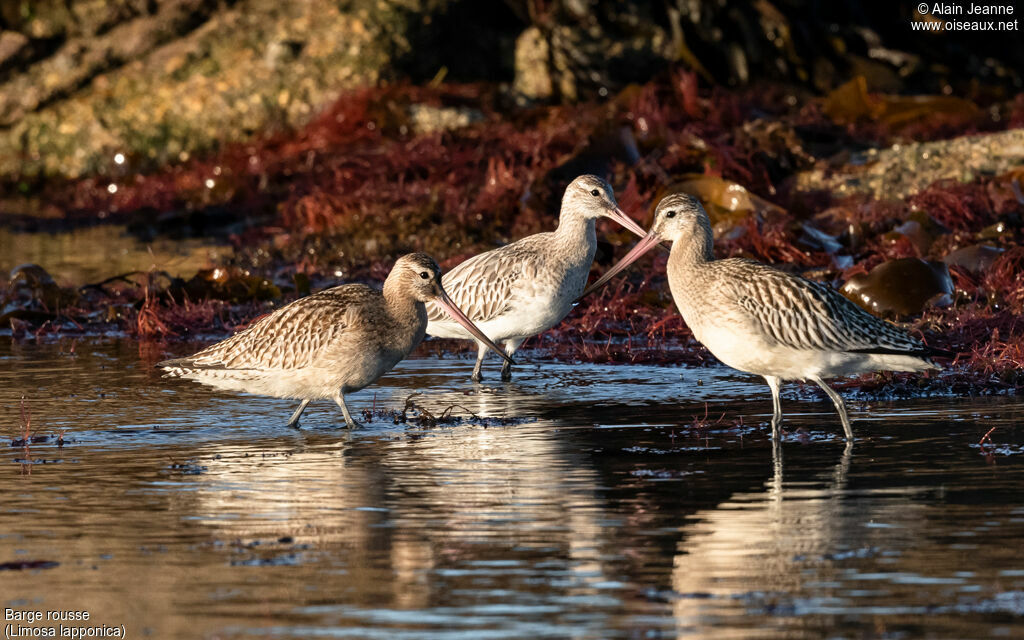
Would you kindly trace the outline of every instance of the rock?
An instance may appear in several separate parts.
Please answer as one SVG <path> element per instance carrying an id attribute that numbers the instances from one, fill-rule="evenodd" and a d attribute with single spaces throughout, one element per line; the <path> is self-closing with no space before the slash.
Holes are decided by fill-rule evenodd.
<path id="1" fill-rule="evenodd" d="M 632 82 L 643 82 L 678 58 L 670 35 L 671 25 L 662 21 L 657 9 L 647 3 L 600 0 L 557 0 L 539 16 L 533 11 L 533 24 L 524 30 L 516 41 L 514 90 L 526 101 L 545 100 L 568 102 L 610 96 Z"/>
<path id="2" fill-rule="evenodd" d="M 93 173 L 111 173 L 116 153 L 138 160 L 131 169 L 139 171 L 257 135 L 300 127 L 346 90 L 392 80 L 508 83 L 523 101 L 569 101 L 608 97 L 633 82 L 643 83 L 677 63 L 699 76 L 702 86 L 781 80 L 807 85 L 815 61 L 831 58 L 828 84 L 836 84 L 853 50 L 872 58 L 854 69 L 874 78 L 886 76 L 879 64 L 900 67 L 900 74 L 873 84 L 888 87 L 894 77 L 910 82 L 903 72 L 927 69 L 956 92 L 973 77 L 1019 87 L 1019 52 L 984 36 L 973 40 L 967 57 L 955 39 L 928 40 L 929 52 L 910 68 L 893 62 L 894 49 L 879 36 L 865 40 L 873 25 L 888 28 L 896 14 L 797 0 L 781 4 L 762 0 L 662 2 L 607 0 L 508 0 L 486 4 L 477 0 L 229 0 L 28 0 L 0 3 L 0 178 L 43 177 L 74 178 Z M 770 139 L 773 159 L 781 169 L 807 161 L 788 131 L 749 131 L 748 140 Z M 920 105 L 903 103 L 900 116 L 906 120 Z M 820 30 L 822 19 L 837 28 Z"/>
<path id="3" fill-rule="evenodd" d="M 0 77 L 0 176 L 57 176 L 71 178 L 112 171 L 115 154 L 141 159 L 139 169 L 181 159 L 228 142 L 245 140 L 257 132 L 301 126 L 348 88 L 373 84 L 393 73 L 400 61 L 417 52 L 418 42 L 410 36 L 431 16 L 438 16 L 459 0 L 310 0 L 281 3 L 274 0 L 239 0 L 222 4 L 200 0 L 66 0 L 45 0 L 30 18 L 0 8 L 4 23 L 18 33 L 0 36 L 0 53 L 21 61 Z"/>
<path id="4" fill-rule="evenodd" d="M 70 38 L 50 56 L 38 62 L 6 82 L 0 98 L 0 127 L 9 127 L 54 98 L 72 91 L 87 80 L 95 77 L 111 65 L 137 59 L 189 27 L 191 22 L 205 19 L 208 11 L 201 0 L 162 3 L 155 14 L 136 18 L 122 23 L 100 36 L 85 35 Z"/>
<path id="5" fill-rule="evenodd" d="M 517 93 L 529 100 L 549 100 L 555 96 L 555 83 L 548 65 L 550 50 L 547 42 L 539 28 L 535 27 L 529 27 L 517 38 L 515 50 L 515 75 L 514 88 Z"/>
<path id="6" fill-rule="evenodd" d="M 855 161 L 839 169 L 822 166 L 795 175 L 795 184 L 798 191 L 827 191 L 838 197 L 860 194 L 868 195 L 880 200 L 901 199 L 919 192 L 938 180 L 954 180 L 968 183 L 980 175 L 1000 175 L 1024 163 L 1024 129 L 1014 129 L 1002 132 L 921 143 L 898 144 L 880 151 L 871 150 Z"/>
<path id="7" fill-rule="evenodd" d="M 419 133 L 426 133 L 452 130 L 465 127 L 484 119 L 483 113 L 476 109 L 455 107 L 438 107 L 421 104 L 411 104 L 408 109 L 410 123 L 414 132 Z"/>
<path id="8" fill-rule="evenodd" d="M 2 31 L 0 34 L 0 69 L 3 69 L 13 64 L 27 48 L 29 40 L 26 36 L 20 33 L 9 31 Z"/>

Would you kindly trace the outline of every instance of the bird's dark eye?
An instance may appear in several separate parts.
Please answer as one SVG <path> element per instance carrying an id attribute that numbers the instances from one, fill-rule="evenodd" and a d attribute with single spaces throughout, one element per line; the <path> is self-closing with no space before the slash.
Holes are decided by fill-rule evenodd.
<path id="1" fill-rule="evenodd" d="M 591 191 L 591 195 L 597 197 L 600 195 L 600 191 L 598 189 L 594 189 Z"/>
<path id="2" fill-rule="evenodd" d="M 423 279 L 429 279 L 429 273 L 426 271 L 424 271 L 420 273 L 420 277 Z"/>
<path id="3" fill-rule="evenodd" d="M 671 218 L 675 217 L 676 213 L 676 211 L 672 210 L 674 211 L 669 211 L 665 214 L 667 218 Z"/>

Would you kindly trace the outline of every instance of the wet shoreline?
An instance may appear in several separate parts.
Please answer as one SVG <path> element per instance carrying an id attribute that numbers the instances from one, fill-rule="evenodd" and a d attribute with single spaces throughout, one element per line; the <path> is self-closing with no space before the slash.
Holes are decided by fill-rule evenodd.
<path id="1" fill-rule="evenodd" d="M 2 447 L 0 470 L 10 491 L 0 507 L 0 559 L 36 568 L 3 570 L 0 605 L 22 609 L 85 609 L 97 624 L 125 624 L 130 634 L 164 637 L 298 638 L 320 633 L 349 637 L 631 637 L 688 634 L 748 638 L 883 634 L 983 637 L 1024 631 L 1024 569 L 1015 551 L 1024 522 L 1018 499 L 1024 465 L 1019 402 L 1004 398 L 943 398 L 849 403 L 858 441 L 847 449 L 830 404 L 790 388 L 784 395 L 788 432 L 780 447 L 772 448 L 766 423 L 772 408 L 765 385 L 722 368 L 589 365 L 527 362 L 514 383 L 470 383 L 471 358 L 413 358 L 350 400 L 353 411 L 377 411 L 364 429 L 349 433 L 331 403 L 313 403 L 302 431 L 283 428 L 292 405 L 286 401 L 210 391 L 192 383 L 159 378 L 146 364 L 147 349 L 130 340 L 78 344 L 74 355 L 48 344 L 0 343 L 0 403 L 10 414 L 25 394 L 38 432 L 65 430 L 66 445 L 30 445 L 31 465 L 21 447 Z M 464 423 L 430 428 L 394 423 L 384 416 L 417 391 L 416 403 L 436 414 L 451 404 Z M 478 423 L 472 416 L 516 419 L 506 424 Z M 992 427 L 991 442 L 977 444 Z"/>
<path id="2" fill-rule="evenodd" d="M 565 182 L 589 170 L 611 177 L 620 206 L 638 223 L 647 224 L 651 207 L 672 189 L 698 195 L 714 220 L 717 255 L 755 258 L 834 286 L 876 314 L 893 319 L 928 344 L 960 354 L 945 378 L 867 376 L 856 383 L 866 393 L 1017 393 L 1024 385 L 1024 341 L 1021 228 L 1024 202 L 1017 157 L 1024 104 L 1020 97 L 985 95 L 951 101 L 942 96 L 899 97 L 868 92 L 863 82 L 852 81 L 819 98 L 783 85 L 731 90 L 703 86 L 693 74 L 680 71 L 625 90 L 604 102 L 498 110 L 486 97 L 493 86 L 374 87 L 347 93 L 302 130 L 271 134 L 163 167 L 137 171 L 127 164 L 116 174 L 46 184 L 6 185 L 0 194 L 0 208 L 67 221 L 112 221 L 128 227 L 137 261 L 97 282 L 84 277 L 54 278 L 47 263 L 13 273 L 0 287 L 0 334 L 26 341 L 45 336 L 90 337 L 113 334 L 173 343 L 203 336 L 223 337 L 301 295 L 343 282 L 380 283 L 398 255 L 411 250 L 427 251 L 447 270 L 472 255 L 552 227 Z M 562 324 L 526 346 L 555 361 L 702 365 L 713 360 L 695 342 L 674 308 L 666 285 L 664 256 L 655 256 L 582 302 Z M 452 129 L 417 133 L 395 115 L 420 102 L 448 110 L 476 104 L 484 118 Z M 602 222 L 594 277 L 635 241 L 625 230 Z M 173 238 L 201 239 L 184 266 L 158 250 L 150 262 L 141 247 Z M 860 189 L 888 194 L 887 180 L 900 178 L 900 197 L 876 198 Z M 429 343 L 419 353 L 461 352 L 464 345 Z M 886 104 L 884 111 L 839 109 L 843 104 L 868 105 Z M 203 257 L 203 247 L 228 249 L 229 255 Z"/>

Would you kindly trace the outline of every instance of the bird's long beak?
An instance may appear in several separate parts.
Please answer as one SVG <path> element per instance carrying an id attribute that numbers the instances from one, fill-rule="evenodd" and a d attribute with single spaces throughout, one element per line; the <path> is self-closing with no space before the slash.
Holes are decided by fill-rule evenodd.
<path id="1" fill-rule="evenodd" d="M 616 206 L 612 212 L 607 216 L 629 230 L 639 237 L 643 238 L 647 233 L 620 208 Z"/>
<path id="2" fill-rule="evenodd" d="M 588 287 L 585 290 L 577 300 L 581 299 L 604 286 L 607 282 L 661 242 L 662 238 L 658 233 L 652 231 L 647 234 L 635 245 L 633 249 L 616 264 L 612 267 L 600 278 Z"/>
<path id="3" fill-rule="evenodd" d="M 487 337 L 454 303 L 449 297 L 445 291 L 438 286 L 439 291 L 435 300 L 436 303 L 443 309 L 457 322 L 476 338 L 485 344 L 492 350 L 499 355 L 511 365 L 515 365 L 514 360 L 510 357 L 498 346 Z"/>

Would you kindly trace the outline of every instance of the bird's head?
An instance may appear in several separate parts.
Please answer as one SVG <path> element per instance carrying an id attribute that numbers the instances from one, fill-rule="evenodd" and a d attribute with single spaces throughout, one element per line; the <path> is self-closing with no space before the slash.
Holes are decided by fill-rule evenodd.
<path id="1" fill-rule="evenodd" d="M 710 229 L 710 222 L 707 214 L 698 199 L 691 195 L 683 193 L 674 193 L 663 198 L 658 204 L 655 210 L 654 219 L 650 234 L 656 234 L 660 240 L 674 241 L 693 236 L 697 232 L 706 229 Z"/>
<path id="2" fill-rule="evenodd" d="M 651 229 L 623 258 L 583 292 L 581 298 L 600 288 L 613 277 L 663 241 L 689 243 L 700 242 L 698 250 L 708 259 L 712 258 L 712 233 L 708 216 L 699 201 L 689 194 L 675 193 L 663 198 L 656 207 L 654 221 Z"/>
<path id="3" fill-rule="evenodd" d="M 594 175 L 586 174 L 578 177 L 572 181 L 566 189 L 562 202 L 563 215 L 572 215 L 579 216 L 585 219 L 595 219 L 601 217 L 610 218 L 639 236 L 645 235 L 643 229 L 623 212 L 616 201 L 612 187 L 603 179 Z"/>
<path id="4" fill-rule="evenodd" d="M 411 253 L 403 256 L 397 260 L 393 268 L 392 273 L 404 287 L 417 301 L 426 302 L 433 300 L 444 293 L 441 283 L 441 269 L 433 258 L 424 253 Z"/>
<path id="5" fill-rule="evenodd" d="M 472 335 L 490 348 L 511 364 L 515 364 L 513 360 L 475 325 L 450 298 L 443 288 L 441 269 L 433 258 L 424 253 L 412 253 L 401 257 L 397 260 L 385 285 L 386 296 L 394 277 L 394 286 L 405 291 L 419 303 L 434 302 Z"/>

